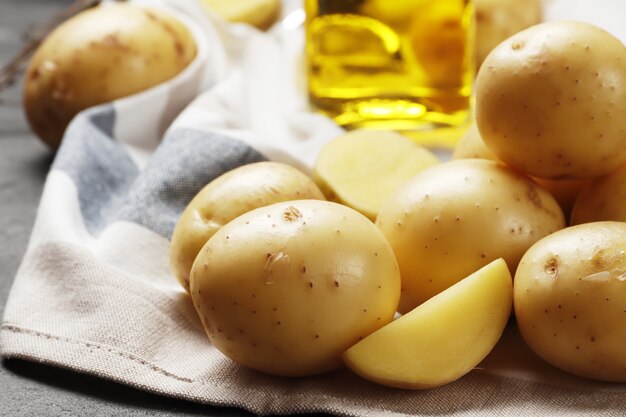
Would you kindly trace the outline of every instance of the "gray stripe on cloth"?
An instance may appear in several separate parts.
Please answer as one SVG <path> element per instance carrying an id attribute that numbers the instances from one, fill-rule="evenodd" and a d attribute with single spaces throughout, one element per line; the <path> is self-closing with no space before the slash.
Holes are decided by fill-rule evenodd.
<path id="1" fill-rule="evenodd" d="M 139 172 L 138 168 L 121 145 L 112 138 L 107 132 L 112 132 L 115 119 L 115 111 L 112 105 L 103 105 L 81 113 L 72 121 L 65 134 L 61 147 L 56 156 L 52 168 L 64 171 L 71 177 L 76 186 L 84 222 L 88 230 L 94 235 L 101 230 L 110 222 L 121 203 L 121 198 L 127 191 Z"/>
<path id="2" fill-rule="evenodd" d="M 140 224 L 166 237 L 170 237 L 179 216 L 191 199 L 208 183 L 225 172 L 245 164 L 267 160 L 264 156 L 243 142 L 221 135 L 190 129 L 178 129 L 168 133 L 145 168 L 134 182 L 120 211 L 118 219 L 130 221 Z"/>
<path id="3" fill-rule="evenodd" d="M 210 181 L 227 171 L 245 164 L 266 160 L 264 156 L 245 143 L 222 135 L 187 128 L 170 131 L 151 157 L 144 169 L 140 171 L 121 144 L 111 136 L 116 118 L 113 106 L 107 105 L 91 109 L 78 115 L 68 129 L 52 168 L 66 172 L 76 185 L 84 222 L 90 233 L 96 235 L 107 226 L 118 220 L 135 222 L 169 238 L 180 214 L 196 193 Z"/>
<path id="4" fill-rule="evenodd" d="M 95 127 L 97 128 L 108 137 L 113 137 L 113 129 L 115 125 L 116 117 L 116 113 L 114 110 L 113 105 L 106 105 L 105 108 L 100 111 L 96 111 L 92 114 L 90 114 L 89 118 Z"/>

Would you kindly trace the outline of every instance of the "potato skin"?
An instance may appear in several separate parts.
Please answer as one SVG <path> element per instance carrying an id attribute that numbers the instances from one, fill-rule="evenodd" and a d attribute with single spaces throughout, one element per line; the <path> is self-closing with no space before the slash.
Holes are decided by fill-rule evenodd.
<path id="1" fill-rule="evenodd" d="M 540 23 L 542 18 L 541 0 L 527 0 L 523 1 L 515 0 L 474 0 L 476 20 L 476 62 L 479 67 L 489 53 L 500 43 L 516 33 L 533 25 Z"/>
<path id="2" fill-rule="evenodd" d="M 516 318 L 521 334 L 530 347 L 542 358 L 565 371 L 581 376 L 608 381 L 626 382 L 626 245 L 626 222 L 596 222 L 566 228 L 537 242 L 523 257 L 514 278 L 514 302 Z"/>
<path id="3" fill-rule="evenodd" d="M 606 176 L 596 179 L 583 188 L 575 202 L 572 212 L 571 219 L 572 225 L 598 221 L 626 221 L 626 165 L 619 168 Z"/>
<path id="4" fill-rule="evenodd" d="M 339 368 L 343 352 L 359 340 L 391 321 L 396 310 L 400 292 L 400 278 L 397 264 L 388 242 L 370 220 L 354 210 L 336 203 L 314 200 L 300 200 L 279 203 L 254 210 L 237 218 L 219 230 L 206 244 L 194 263 L 191 278 L 191 296 L 211 343 L 228 357 L 251 368 L 274 375 L 301 376 L 324 373 Z"/>
<path id="5" fill-rule="evenodd" d="M 626 161 L 626 118 L 621 116 L 626 113 L 626 47 L 617 38 L 594 26 L 579 22 L 548 22 L 530 28 L 515 35 L 495 48 L 485 61 L 478 74 L 476 88 L 476 118 L 479 130 L 487 146 L 502 160 L 512 167 L 533 176 L 550 179 L 581 179 L 597 177 L 611 172 Z"/>
<path id="6" fill-rule="evenodd" d="M 564 227 L 564 218 L 560 208 L 552 196 L 529 179 L 495 162 L 477 159 L 466 159 L 444 163 L 427 169 L 416 176 L 394 194 L 380 212 L 376 222 L 391 244 L 400 268 L 402 279 L 402 292 L 399 311 L 405 313 L 469 275 L 495 259 L 502 257 L 513 272 L 525 251 L 540 238 Z"/>
<path id="7" fill-rule="evenodd" d="M 583 188 L 588 184 L 590 180 L 553 180 L 538 178 L 531 178 L 537 183 L 551 194 L 559 204 L 563 212 L 566 219 L 568 219 L 578 195 Z M 485 144 L 475 123 L 470 126 L 470 127 L 454 149 L 452 159 L 462 159 L 471 158 L 486 159 L 501 162 L 497 157 Z"/>
<path id="8" fill-rule="evenodd" d="M 71 119 L 80 111 L 89 107 L 136 93 L 170 79 L 184 69 L 196 55 L 195 41 L 187 28 L 175 18 L 163 12 L 127 4 L 109 4 L 84 11 L 64 22 L 47 37 L 34 54 L 25 75 L 24 92 L 24 106 L 28 121 L 36 134 L 53 149 L 58 148 L 63 134 Z"/>
<path id="9" fill-rule="evenodd" d="M 412 16 L 409 32 L 410 43 L 416 59 L 419 63 L 433 86 L 444 88 L 457 88 L 466 83 L 464 77 L 472 77 L 474 73 L 474 58 L 469 52 L 473 37 L 468 36 L 468 32 L 473 33 L 473 27 L 469 30 L 464 22 L 466 13 L 464 2 L 450 2 L 428 1 L 420 5 L 418 12 Z"/>
<path id="10" fill-rule="evenodd" d="M 484 159 L 496 161 L 500 161 L 497 157 L 485 144 L 478 130 L 476 123 L 472 123 L 459 141 L 454 149 L 452 156 L 452 159 Z"/>
<path id="11" fill-rule="evenodd" d="M 311 179 L 296 168 L 278 162 L 260 162 L 242 166 L 225 173 L 208 184 L 193 198 L 181 215 L 173 232 L 170 248 L 170 263 L 172 271 L 184 288 L 189 292 L 189 276 L 194 260 L 206 242 L 223 226 L 235 218 L 251 210 L 278 202 L 301 199 L 313 199 L 324 200 L 323 194 Z"/>

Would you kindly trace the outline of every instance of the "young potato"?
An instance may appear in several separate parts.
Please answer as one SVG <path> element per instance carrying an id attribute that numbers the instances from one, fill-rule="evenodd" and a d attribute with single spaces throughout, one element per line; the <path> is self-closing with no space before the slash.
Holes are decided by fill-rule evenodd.
<path id="1" fill-rule="evenodd" d="M 471 32 L 467 27 L 474 20 L 468 19 L 469 8 L 461 1 L 452 2 L 447 1 L 427 0 L 413 13 L 409 30 L 410 44 L 417 60 L 434 86 L 445 88 L 459 87 L 465 83 L 463 77 L 472 77 L 474 65 L 473 58 L 469 52 L 472 38 L 467 35 Z M 470 67 L 472 71 L 465 71 Z"/>
<path id="2" fill-rule="evenodd" d="M 84 11 L 64 22 L 47 37 L 34 54 L 25 75 L 24 90 L 24 107 L 29 123 L 37 135 L 53 149 L 58 148 L 66 127 L 78 112 L 89 107 L 136 93 L 165 81 L 178 74 L 192 61 L 196 54 L 195 42 L 189 30 L 175 18 L 163 12 L 127 4 L 108 4 Z"/>
<path id="3" fill-rule="evenodd" d="M 533 180 L 550 193 L 556 200 L 559 204 L 563 212 L 566 219 L 569 219 L 573 209 L 576 200 L 582 189 L 590 183 L 590 180 L 551 180 L 539 178 L 533 178 Z"/>
<path id="4" fill-rule="evenodd" d="M 315 200 L 300 200 L 280 203 L 254 210 L 239 217 L 221 228 L 206 244 L 194 263 L 191 278 L 191 296 L 211 343 L 228 357 L 246 366 L 270 374 L 288 376 L 302 376 L 324 373 L 341 367 L 341 356 L 346 349 L 393 319 L 400 293 L 400 278 L 397 264 L 388 242 L 371 221 L 352 209 L 335 203 Z"/>
<path id="5" fill-rule="evenodd" d="M 585 377 L 609 381 L 626 382 L 626 222 L 595 222 L 566 228 L 541 240 L 531 247 L 521 260 L 514 281 L 514 303 L 517 322 L 523 338 L 536 353 L 550 363 L 568 372 Z"/>
<path id="6" fill-rule="evenodd" d="M 270 28 L 280 15 L 282 2 L 279 0 L 238 0 L 234 1 L 214 0 L 201 0 L 202 5 L 212 12 L 216 13 L 228 21 L 236 23 L 244 23 L 249 24 L 263 30 Z"/>
<path id="7" fill-rule="evenodd" d="M 476 21 L 476 63 L 479 67 L 488 54 L 500 43 L 516 33 L 533 25 L 540 23 L 542 19 L 542 9 L 540 0 L 527 0 L 523 1 L 515 0 L 474 0 Z"/>
<path id="8" fill-rule="evenodd" d="M 607 174 L 626 162 L 626 118 L 621 116 L 626 113 L 626 47 L 617 38 L 594 26 L 579 22 L 547 22 L 522 31 L 496 47 L 486 59 L 479 72 L 476 84 L 476 119 L 480 133 L 488 147 L 502 160 L 512 167 L 533 176 L 550 179 L 581 179 L 592 178 Z"/>
<path id="9" fill-rule="evenodd" d="M 597 179 L 588 184 L 580 193 L 577 198 L 572 211 L 571 222 L 572 225 L 598 221 L 622 221 L 626 222 L 626 164 L 613 172 L 603 177 Z"/>
<path id="10" fill-rule="evenodd" d="M 398 133 L 387 131 L 356 130 L 339 137 L 326 144 L 318 156 L 314 170 L 313 177 L 328 199 L 352 207 L 374 221 L 382 205 L 396 189 L 422 170 L 439 162 L 434 154 Z"/>
<path id="11" fill-rule="evenodd" d="M 589 180 L 551 180 L 539 178 L 532 179 L 549 192 L 556 200 L 559 204 L 563 212 L 566 219 L 569 218 L 573 206 L 579 193 L 589 182 Z M 499 161 L 497 157 L 485 144 L 475 123 L 470 126 L 466 133 L 461 139 L 453 152 L 452 159 L 478 158 Z"/>
<path id="12" fill-rule="evenodd" d="M 311 179 L 296 168 L 278 162 L 260 162 L 242 166 L 227 172 L 206 185 L 191 201 L 183 212 L 173 232 L 170 249 L 170 263 L 172 271 L 185 289 L 189 292 L 189 277 L 192 265 L 201 248 L 222 226 L 240 215 L 257 208 L 284 201 L 303 199 L 315 199 L 324 200 L 324 196 Z"/>
<path id="13" fill-rule="evenodd" d="M 499 258 L 437 295 L 413 310 L 373 333 L 346 351 L 343 359 L 349 367 L 364 378 L 388 386 L 411 389 L 423 389 L 437 387 L 457 380 L 475 368 L 489 353 L 499 340 L 508 321 L 512 307 L 513 291 L 512 279 L 506 263 Z"/>
<path id="14" fill-rule="evenodd" d="M 495 162 L 477 159 L 466 159 L 448 162 L 427 169 L 416 176 L 392 195 L 379 214 L 376 223 L 391 243 L 400 268 L 402 279 L 402 292 L 399 309 L 401 313 L 407 312 L 497 258 L 503 258 L 513 273 L 525 251 L 540 238 L 564 227 L 564 217 L 559 206 L 552 196 L 531 180 Z"/>
<path id="15" fill-rule="evenodd" d="M 478 130 L 476 123 L 472 123 L 460 140 L 453 151 L 452 159 L 471 159 L 471 158 L 492 160 L 495 161 L 500 161 L 497 157 L 485 144 Z"/>

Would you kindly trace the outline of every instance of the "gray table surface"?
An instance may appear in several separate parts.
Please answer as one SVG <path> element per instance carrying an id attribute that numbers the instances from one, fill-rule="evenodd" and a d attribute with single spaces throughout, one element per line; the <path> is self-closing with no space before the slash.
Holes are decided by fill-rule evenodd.
<path id="1" fill-rule="evenodd" d="M 157 396 L 107 381 L 40 364 L 13 359 L 3 359 L 0 368 L 0 416 L 198 416 L 202 415 L 221 416 L 250 415 L 242 410 L 212 407 Z M 54 156 L 30 131 L 23 114 L 21 100 L 21 83 L 0 93 L 0 316 L 2 316 L 11 285 L 26 247 L 35 217 L 38 203 L 46 176 Z M 44 22 L 69 4 L 71 0 L 0 0 L 0 66 L 4 65 L 23 43 L 23 36 L 27 30 Z"/>

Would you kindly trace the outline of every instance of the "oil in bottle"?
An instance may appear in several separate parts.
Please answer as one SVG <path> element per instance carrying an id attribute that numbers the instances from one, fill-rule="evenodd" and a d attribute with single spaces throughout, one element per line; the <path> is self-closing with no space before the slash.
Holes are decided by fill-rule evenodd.
<path id="1" fill-rule="evenodd" d="M 422 137 L 432 145 L 452 145 L 445 135 L 419 135 L 437 128 L 453 128 L 464 125 L 468 120 L 474 72 L 473 49 L 474 35 L 473 8 L 470 0 L 305 0 L 306 20 L 306 47 L 309 97 L 312 104 L 345 128 L 374 128 L 395 130 L 410 133 L 419 142 Z M 439 143 L 432 143 L 434 138 L 441 138 Z"/>

